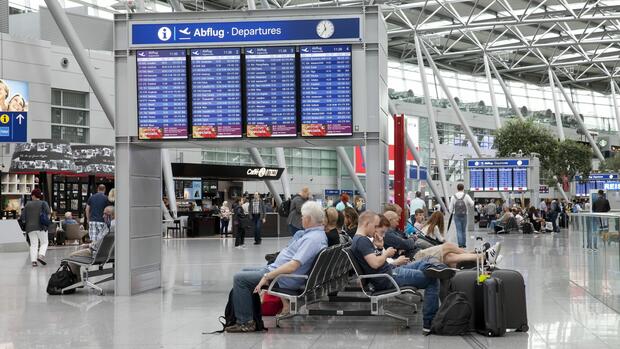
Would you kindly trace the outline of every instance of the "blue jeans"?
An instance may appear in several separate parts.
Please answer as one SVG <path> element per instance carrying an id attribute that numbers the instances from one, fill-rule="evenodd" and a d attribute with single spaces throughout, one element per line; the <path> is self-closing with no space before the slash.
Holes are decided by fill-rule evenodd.
<path id="1" fill-rule="evenodd" d="M 291 237 L 294 236 L 297 231 L 302 230 L 304 229 L 293 226 L 295 225 L 289 224 L 289 225 L 289 232 Z"/>
<path id="2" fill-rule="evenodd" d="M 467 226 L 467 215 L 454 215 L 453 217 L 456 229 L 458 243 L 459 247 L 464 248 L 466 247 L 467 235 L 466 236 Z"/>
<path id="3" fill-rule="evenodd" d="M 229 220 L 220 219 L 220 234 L 223 235 L 228 235 L 228 230 Z"/>
<path id="4" fill-rule="evenodd" d="M 430 258 L 424 258 L 424 259 L 398 267 L 393 269 L 392 274 L 394 279 L 399 286 L 412 286 L 421 289 L 425 289 L 424 295 L 423 318 L 424 326 L 429 326 L 437 311 L 439 306 L 438 291 L 439 293 L 439 280 L 427 277 L 424 273 L 423 270 L 430 266 L 435 265 L 430 262 Z"/>
<path id="5" fill-rule="evenodd" d="M 254 234 L 255 242 L 259 243 L 260 241 L 261 243 L 261 236 L 262 220 L 260 214 L 258 215 L 252 215 L 252 219 L 254 226 Z"/>
<path id="6" fill-rule="evenodd" d="M 598 249 L 598 231 L 602 230 L 603 224 L 602 219 L 598 217 L 586 217 L 587 222 L 586 233 L 586 240 L 587 238 L 586 244 L 588 249 L 595 248 L 593 249 Z"/>
<path id="7" fill-rule="evenodd" d="M 558 224 L 557 225 L 558 213 L 556 212 L 552 212 L 549 214 L 550 218 L 550 219 L 553 225 L 553 231 L 555 232 L 559 232 L 560 230 Z"/>
<path id="8" fill-rule="evenodd" d="M 267 267 L 253 268 L 245 268 L 234 275 L 233 282 L 233 302 L 235 315 L 238 324 L 243 324 L 253 319 L 253 311 L 252 294 L 255 288 L 263 277 L 263 275 L 269 271 Z"/>

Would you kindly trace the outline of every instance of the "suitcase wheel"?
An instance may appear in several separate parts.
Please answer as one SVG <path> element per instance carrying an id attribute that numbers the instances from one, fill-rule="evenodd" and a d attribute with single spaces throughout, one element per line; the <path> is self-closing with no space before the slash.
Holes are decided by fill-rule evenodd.
<path id="1" fill-rule="evenodd" d="M 529 328 L 530 327 L 526 324 L 520 327 L 520 328 L 515 331 L 519 332 L 528 332 Z"/>

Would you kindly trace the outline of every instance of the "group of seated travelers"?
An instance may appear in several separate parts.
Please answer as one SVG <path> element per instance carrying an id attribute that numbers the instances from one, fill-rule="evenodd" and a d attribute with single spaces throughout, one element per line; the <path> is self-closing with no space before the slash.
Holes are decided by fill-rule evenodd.
<path id="1" fill-rule="evenodd" d="M 524 224 L 531 224 L 534 232 L 542 231 L 545 227 L 546 222 L 544 217 L 542 217 L 539 211 L 533 206 L 529 207 L 529 209 L 524 209 L 516 205 L 511 208 L 507 205 L 503 207 L 501 215 L 491 216 L 496 219 L 490 220 L 489 227 L 496 233 L 501 233 L 511 229 L 519 230 Z"/>
<path id="2" fill-rule="evenodd" d="M 431 322 L 439 306 L 439 280 L 453 277 L 458 263 L 467 262 L 495 265 L 500 259 L 500 242 L 491 247 L 487 242 L 482 252 L 478 254 L 467 251 L 445 240 L 444 215 L 435 211 L 427 221 L 425 211 L 418 209 L 407 222 L 405 231 L 399 230 L 402 208 L 394 204 L 387 204 L 382 215 L 366 210 L 358 216 L 356 210 L 348 207 L 341 211 L 334 208 L 323 209 L 319 203 L 308 200 L 301 208 L 303 229 L 296 232 L 285 248 L 278 253 L 274 262 L 264 266 L 243 269 L 234 275 L 232 297 L 234 311 L 237 323 L 224 329 L 228 333 L 255 332 L 256 324 L 253 318 L 252 293 L 259 293 L 280 274 L 308 275 L 319 252 L 329 246 L 350 243 L 352 254 L 364 274 L 389 274 L 399 286 L 409 286 L 425 290 L 423 304 L 423 332 L 430 331 Z M 304 286 L 305 278 L 280 278 L 277 283 L 280 289 L 297 290 Z M 394 288 L 388 279 L 378 278 L 370 282 L 376 291 Z M 288 303 L 282 299 L 286 311 Z"/>

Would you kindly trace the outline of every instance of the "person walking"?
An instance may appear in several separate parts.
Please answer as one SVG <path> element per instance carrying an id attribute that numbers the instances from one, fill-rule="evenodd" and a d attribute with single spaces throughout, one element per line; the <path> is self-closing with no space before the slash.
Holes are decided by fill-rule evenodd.
<path id="1" fill-rule="evenodd" d="M 422 192 L 418 191 L 416 191 L 415 196 L 415 198 L 411 201 L 409 209 L 411 213 L 415 214 L 415 213 L 418 209 L 422 209 L 424 211 L 425 217 L 428 215 L 428 210 L 427 206 L 425 202 L 422 198 Z M 412 221 L 414 220 L 413 218 Z"/>
<path id="2" fill-rule="evenodd" d="M 246 200 L 242 197 L 237 199 L 233 205 L 233 225 L 236 226 L 235 245 L 236 248 L 245 248 L 244 241 L 246 232 L 245 229 L 245 223 L 247 216 L 242 206 Z"/>
<path id="3" fill-rule="evenodd" d="M 466 242 L 467 238 L 466 234 L 467 228 L 467 219 L 468 207 L 473 207 L 474 203 L 471 197 L 464 192 L 464 185 L 460 182 L 457 186 L 457 192 L 450 198 L 450 211 L 453 215 L 457 234 L 458 247 L 462 248 L 466 248 Z"/>
<path id="4" fill-rule="evenodd" d="M 232 214 L 231 210 L 228 206 L 228 201 L 224 201 L 221 207 L 220 208 L 220 234 L 222 238 L 227 237 L 228 237 L 228 229 L 230 218 Z"/>
<path id="5" fill-rule="evenodd" d="M 48 237 L 47 226 L 43 226 L 46 220 L 49 225 L 50 208 L 46 201 L 41 200 L 43 197 L 40 189 L 36 188 L 31 193 L 31 200 L 25 205 L 21 218 L 30 242 L 30 256 L 32 267 L 38 267 L 38 262 L 44 265 L 48 264 L 44 260 L 48 246 Z"/>
<path id="6" fill-rule="evenodd" d="M 251 218 L 253 223 L 254 231 L 254 237 L 255 241 L 254 244 L 257 245 L 261 244 L 261 229 L 266 220 L 265 215 L 266 211 L 264 202 L 257 191 L 255 193 L 249 207 L 250 207 Z"/>
<path id="7" fill-rule="evenodd" d="M 292 237 L 296 232 L 303 229 L 302 224 L 302 219 L 301 208 L 305 202 L 309 200 L 310 196 L 310 191 L 308 187 L 304 187 L 298 194 L 291 199 L 290 209 L 288 218 L 289 232 Z"/>
<path id="8" fill-rule="evenodd" d="M 592 217 L 593 222 L 590 229 L 587 229 L 587 249 L 590 249 L 594 251 L 598 251 L 598 232 L 600 232 L 607 228 L 607 219 L 600 217 Z M 596 212 L 603 213 L 608 212 L 611 210 L 609 202 L 603 190 L 598 190 L 598 196 L 596 200 L 592 203 L 592 212 Z M 598 230 L 595 234 L 594 229 L 598 228 Z"/>
<path id="9" fill-rule="evenodd" d="M 105 194 L 106 189 L 105 185 L 101 184 L 97 187 L 97 193 L 91 195 L 87 202 L 85 213 L 86 213 L 85 217 L 88 221 L 89 237 L 91 242 L 95 242 L 102 238 L 103 233 L 107 231 L 107 228 L 105 224 L 103 215 L 105 207 L 110 205 L 108 198 Z"/>
<path id="10" fill-rule="evenodd" d="M 496 220 L 497 216 L 497 206 L 494 201 L 491 200 L 491 201 L 485 206 L 484 211 L 488 221 L 487 228 L 493 220 Z"/>

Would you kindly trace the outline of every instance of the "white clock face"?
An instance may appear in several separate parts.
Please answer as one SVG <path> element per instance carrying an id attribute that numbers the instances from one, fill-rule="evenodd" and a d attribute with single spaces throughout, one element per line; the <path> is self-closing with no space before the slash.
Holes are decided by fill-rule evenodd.
<path id="1" fill-rule="evenodd" d="M 322 20 L 317 24 L 316 31 L 318 36 L 322 38 L 329 38 L 333 35 L 334 31 L 334 26 L 332 22 L 328 20 Z"/>

